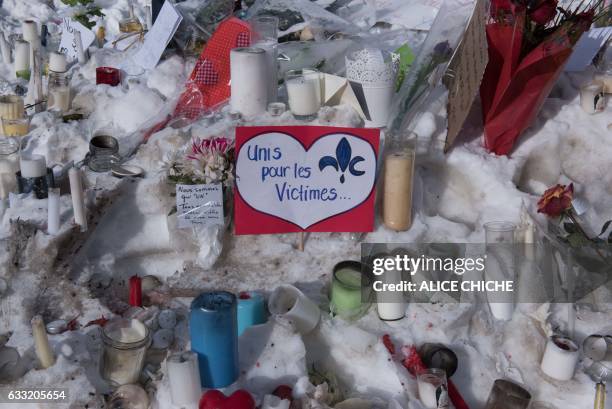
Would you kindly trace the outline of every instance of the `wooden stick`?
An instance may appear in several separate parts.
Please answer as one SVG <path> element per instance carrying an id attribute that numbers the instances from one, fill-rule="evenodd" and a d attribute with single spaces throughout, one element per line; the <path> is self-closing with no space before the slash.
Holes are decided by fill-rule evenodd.
<path id="1" fill-rule="evenodd" d="M 304 250 L 304 233 L 303 231 L 299 233 L 298 240 L 298 250 L 303 252 Z"/>

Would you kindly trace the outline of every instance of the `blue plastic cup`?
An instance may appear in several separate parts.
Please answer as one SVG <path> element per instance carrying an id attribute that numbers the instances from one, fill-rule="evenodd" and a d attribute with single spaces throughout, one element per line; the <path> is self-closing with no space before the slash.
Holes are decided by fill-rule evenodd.
<path id="1" fill-rule="evenodd" d="M 203 293 L 194 299 L 191 305 L 190 322 L 191 349 L 198 355 L 198 359 L 202 388 L 223 388 L 235 382 L 239 375 L 237 313 L 237 300 L 234 294 L 222 291 L 216 291 Z"/>
<path id="2" fill-rule="evenodd" d="M 266 323 L 266 316 L 264 300 L 263 296 L 256 292 L 241 292 L 238 297 L 238 337 L 249 327 L 255 325 Z"/>

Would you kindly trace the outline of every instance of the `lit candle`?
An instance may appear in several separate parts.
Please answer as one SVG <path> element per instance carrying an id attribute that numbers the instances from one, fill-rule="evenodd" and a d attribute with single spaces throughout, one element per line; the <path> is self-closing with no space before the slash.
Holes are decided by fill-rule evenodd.
<path id="1" fill-rule="evenodd" d="M 197 353 L 201 378 L 201 385 L 206 388 L 220 388 L 225 387 L 235 382 L 239 374 L 238 353 L 237 318 L 237 305 L 236 296 L 228 292 L 217 291 L 203 293 L 194 299 L 191 305 L 190 319 L 189 324 L 192 350 Z"/>
<path id="2" fill-rule="evenodd" d="M 72 199 L 75 223 L 80 226 L 82 231 L 87 231 L 87 221 L 85 211 L 85 206 L 83 189 L 80 170 L 74 167 L 69 170 L 69 175 L 70 187 Z"/>
<path id="3" fill-rule="evenodd" d="M 266 111 L 268 102 L 268 78 L 266 52 L 260 48 L 249 47 L 247 48 L 235 48 L 230 51 L 231 89 L 230 104 L 233 111 L 241 113 L 244 117 L 251 117 L 262 114 Z"/>
<path id="4" fill-rule="evenodd" d="M 129 304 L 133 306 L 142 307 L 142 287 L 141 285 L 142 279 L 136 275 L 129 278 Z"/>
<path id="5" fill-rule="evenodd" d="M 36 155 L 26 156 L 22 155 L 20 159 L 20 166 L 21 176 L 24 178 L 31 178 L 44 177 L 47 172 L 46 164 L 46 160 L 44 156 L 40 155 Z"/>
<path id="6" fill-rule="evenodd" d="M 31 321 L 35 350 L 42 368 L 46 369 L 53 365 L 55 361 L 54 354 L 49 343 L 46 330 L 45 325 L 41 316 L 37 315 Z"/>
<path id="7" fill-rule="evenodd" d="M 553 336 L 548 340 L 541 364 L 542 371 L 550 377 L 558 380 L 565 381 L 572 379 L 574 375 L 575 368 L 579 358 L 579 350 L 576 344 L 569 338 L 558 336 Z"/>
<path id="8" fill-rule="evenodd" d="M 168 357 L 166 363 L 172 402 L 175 405 L 180 406 L 197 405 L 201 395 L 201 387 L 200 374 L 198 364 L 198 357 L 196 353 L 188 351 L 174 354 Z"/>
<path id="9" fill-rule="evenodd" d="M 30 45 L 28 42 L 21 40 L 15 40 L 15 50 L 14 69 L 17 76 L 22 78 L 29 79 L 30 65 Z"/>
<path id="10" fill-rule="evenodd" d="M 261 294 L 254 292 L 241 292 L 238 297 L 238 337 L 249 327 L 255 325 L 262 324 L 266 322 L 264 303 L 264 300 Z"/>
<path id="11" fill-rule="evenodd" d="M 4 32 L 0 31 L 0 51 L 2 55 L 3 61 L 6 64 L 10 64 L 12 61 L 11 49 L 9 44 L 5 37 Z"/>
<path id="12" fill-rule="evenodd" d="M 581 88 L 580 93 L 580 104 L 582 108 L 586 113 L 591 114 L 595 114 L 601 112 L 605 110 L 607 100 L 604 91 L 604 87 L 602 83 L 594 82 L 588 84 Z"/>
<path id="13" fill-rule="evenodd" d="M 60 225 L 60 188 L 50 188 L 48 191 L 48 219 L 47 230 L 48 234 L 52 235 L 56 235 L 59 231 Z"/>
<path id="14" fill-rule="evenodd" d="M 384 172 L 383 213 L 383 220 L 385 225 L 389 228 L 396 231 L 404 231 L 409 229 L 412 223 L 412 190 L 414 167 L 415 155 L 414 151 L 410 149 L 406 149 L 405 151 L 391 154 L 387 156 L 384 164 L 385 168 Z"/>
<path id="15" fill-rule="evenodd" d="M 269 299 L 268 304 L 268 308 L 271 314 L 281 317 L 291 322 L 297 331 L 303 334 L 310 332 L 318 325 L 321 315 L 320 310 L 316 304 L 295 287 L 290 285 L 281 285 L 274 290 Z"/>

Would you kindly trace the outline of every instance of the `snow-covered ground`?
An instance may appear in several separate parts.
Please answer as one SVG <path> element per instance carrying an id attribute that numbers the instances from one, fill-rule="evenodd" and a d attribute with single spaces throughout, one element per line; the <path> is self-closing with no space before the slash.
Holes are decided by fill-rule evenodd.
<path id="1" fill-rule="evenodd" d="M 296 251 L 297 235 L 237 236 L 225 231 L 221 257 L 208 269 L 195 261 L 209 260 L 218 250 L 217 234 L 202 232 L 195 236 L 175 228 L 176 220 L 168 214 L 172 204 L 162 165 L 170 153 L 189 143 L 191 137 L 232 136 L 236 124 L 224 109 L 221 114 L 180 129 L 167 128 L 153 135 L 128 162 L 145 168 L 145 178 L 131 180 L 85 171 L 88 203 L 98 222 L 83 233 L 74 227 L 70 194 L 61 195 L 62 230 L 56 237 L 46 235 L 47 201 L 13 196 L 10 207 L 0 208 L 0 272 L 10 289 L 0 300 L 0 335 L 13 332 L 6 345 L 17 349 L 22 357 L 23 375 L 7 384 L 12 387 L 68 387 L 71 408 L 103 408 L 106 390 L 97 373 L 100 339 L 97 325 L 49 337 L 58 359 L 50 369 L 36 369 L 30 319 L 40 313 L 46 321 L 77 318 L 81 324 L 127 311 L 127 278 L 135 274 L 157 276 L 163 283 L 157 300 L 162 308 L 174 308 L 180 315 L 171 352 L 190 349 L 186 320 L 191 293 L 206 289 L 259 290 L 267 294 L 281 283 L 293 283 L 326 309 L 326 290 L 334 264 L 344 259 L 359 259 L 361 246 L 350 234 L 320 233 L 308 235 L 304 252 Z M 567 305 L 520 305 L 509 323 L 494 322 L 486 305 L 410 304 L 405 319 L 395 322 L 379 321 L 374 307 L 360 320 L 351 324 L 325 316 L 317 331 L 304 337 L 276 322 L 248 330 L 240 339 L 241 378 L 232 388 L 246 387 L 259 401 L 281 383 L 293 385 L 296 396 L 313 396 L 307 370 L 312 367 L 336 374 L 344 396 L 369 398 L 382 407 L 421 409 L 415 381 L 399 363 L 392 361 L 380 338 L 387 333 L 398 346 L 442 341 L 459 355 L 459 369 L 453 380 L 472 409 L 483 407 L 494 380 L 507 376 L 525 384 L 537 400 L 547 401 L 559 409 L 592 407 L 594 384 L 580 366 L 573 381 L 553 381 L 540 371 L 539 364 L 551 327 L 566 327 Z M 482 146 L 482 131 L 476 106 L 458 144 L 444 157 L 439 150 L 444 134 L 444 112 L 424 114 L 416 128 L 420 145 L 414 224 L 408 232 L 396 233 L 386 229 L 377 218 L 377 229 L 363 239 L 367 242 L 484 242 L 484 222 L 501 219 L 519 223 L 523 206 L 533 214 L 540 194 L 551 185 L 573 181 L 578 196 L 590 204 L 586 216 L 593 229 L 612 218 L 612 176 L 610 172 L 612 107 L 597 115 L 588 115 L 580 108 L 578 89 L 593 73 L 563 74 L 532 128 L 526 132 L 510 158 L 489 155 Z M 195 62 L 170 52 L 156 67 L 130 88 L 95 86 L 95 68 L 102 65 L 123 66 L 130 56 L 118 51 L 93 49 L 89 63 L 71 68 L 74 108 L 79 108 L 87 119 L 66 123 L 46 112 L 34 115 L 24 151 L 46 155 L 49 164 L 82 160 L 88 149 L 88 140 L 96 129 L 112 127 L 124 153 L 138 144 L 143 130 L 159 121 L 171 108 Z M 392 29 L 427 28 L 439 5 L 436 1 L 356 0 L 336 12 L 343 18 L 367 26 L 379 20 L 393 24 Z M 7 34 L 20 32 L 19 21 L 28 17 L 43 22 L 68 13 L 61 0 L 3 0 L 0 16 L 0 28 Z M 604 288 L 596 292 L 597 303 L 576 306 L 576 341 L 610 329 L 612 295 Z M 349 106 L 324 107 L 313 124 L 359 127 L 360 119 Z M 108 39 L 118 33 L 118 20 L 127 15 L 128 0 L 96 0 L 105 14 Z M 169 388 L 154 366 L 152 380 L 146 383 L 154 408 L 171 408 Z M 0 92 L 9 94 L 17 83 L 11 66 L 0 62 Z M 264 115 L 248 125 L 299 124 L 288 112 L 279 118 Z M 145 0 L 134 1 L 137 16 L 144 20 Z M 392 35 L 382 46 L 395 47 L 403 42 Z M 423 37 L 411 33 L 411 45 L 417 49 Z M 53 407 L 49 405 L 23 404 L 18 407 Z"/>

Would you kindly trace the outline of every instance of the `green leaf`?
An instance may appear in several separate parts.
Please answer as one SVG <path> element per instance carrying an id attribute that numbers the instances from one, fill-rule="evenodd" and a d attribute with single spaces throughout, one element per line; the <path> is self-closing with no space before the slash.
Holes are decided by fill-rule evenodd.
<path id="1" fill-rule="evenodd" d="M 605 233 L 612 222 L 612 220 L 609 220 L 604 223 L 604 224 L 599 235 L 601 236 L 602 235 Z"/>
<path id="2" fill-rule="evenodd" d="M 580 233 L 573 233 L 566 237 L 569 243 L 571 247 L 582 247 L 588 244 L 588 240 Z"/>

